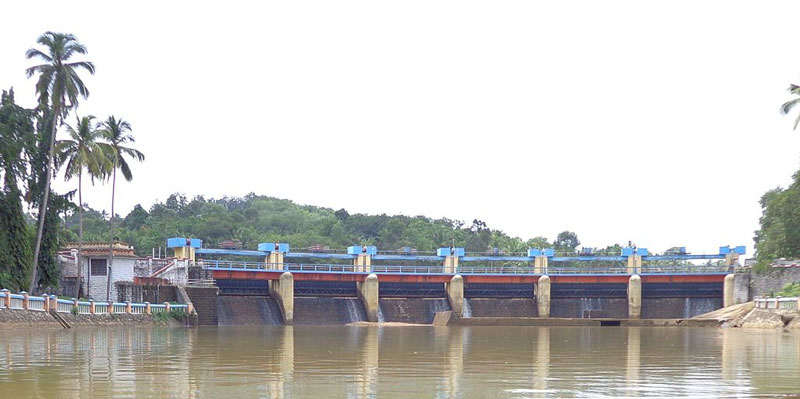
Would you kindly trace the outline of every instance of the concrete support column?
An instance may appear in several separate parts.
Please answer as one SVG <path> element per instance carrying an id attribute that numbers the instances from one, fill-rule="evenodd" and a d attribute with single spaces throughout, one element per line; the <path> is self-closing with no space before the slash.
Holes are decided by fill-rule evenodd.
<path id="1" fill-rule="evenodd" d="M 449 283 L 445 283 L 445 287 L 447 294 L 449 303 L 452 311 L 460 317 L 463 317 L 464 299 L 464 282 L 461 275 L 454 275 Z"/>
<path id="2" fill-rule="evenodd" d="M 738 262 L 739 254 L 735 252 L 730 252 L 725 255 L 725 266 L 733 266 L 738 265 Z"/>
<path id="3" fill-rule="evenodd" d="M 536 296 L 538 311 L 538 316 L 542 318 L 546 318 L 550 317 L 551 303 L 551 298 L 550 294 L 551 290 L 551 282 L 549 276 L 543 274 L 538 280 L 536 290 Z"/>
<path id="4" fill-rule="evenodd" d="M 642 262 L 642 256 L 637 254 L 627 256 L 627 274 L 633 275 L 641 272 Z"/>
<path id="5" fill-rule="evenodd" d="M 369 274 L 363 282 L 356 282 L 359 297 L 363 304 L 366 312 L 367 321 L 372 322 L 378 322 L 379 300 L 379 285 L 378 276 L 375 274 Z"/>
<path id="6" fill-rule="evenodd" d="M 367 254 L 358 254 L 354 261 L 354 272 L 362 272 L 371 273 L 371 255 Z"/>
<path id="7" fill-rule="evenodd" d="M 641 319 L 642 299 L 642 283 L 640 275 L 633 275 L 629 278 L 628 285 L 628 318 L 633 319 Z"/>
<path id="8" fill-rule="evenodd" d="M 446 256 L 443 264 L 444 268 L 444 273 L 456 273 L 458 269 L 459 257 L 457 256 Z"/>
<path id="9" fill-rule="evenodd" d="M 269 281 L 269 288 L 270 294 L 277 302 L 281 310 L 283 318 L 285 324 L 289 325 L 293 324 L 293 315 L 294 293 L 293 275 L 288 272 L 284 272 L 278 279 Z"/>
<path id="10" fill-rule="evenodd" d="M 539 255 L 534 258 L 534 273 L 537 274 L 545 274 L 547 273 L 548 261 L 548 257 L 544 255 Z"/>
<path id="11" fill-rule="evenodd" d="M 270 252 L 266 259 L 267 269 L 274 270 L 283 270 L 284 266 L 284 254 L 281 252 Z"/>
<path id="12" fill-rule="evenodd" d="M 734 302 L 735 274 L 727 274 L 724 279 L 723 286 L 723 307 L 727 307 L 732 306 L 735 304 Z"/>

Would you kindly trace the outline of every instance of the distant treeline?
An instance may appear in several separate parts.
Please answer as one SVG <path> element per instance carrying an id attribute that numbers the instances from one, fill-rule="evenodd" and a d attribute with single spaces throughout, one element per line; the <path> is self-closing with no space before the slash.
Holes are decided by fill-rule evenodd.
<path id="1" fill-rule="evenodd" d="M 575 233 L 564 231 L 551 241 L 544 237 L 525 239 L 510 236 L 499 230 L 489 228 L 483 221 L 474 220 L 470 223 L 443 218 L 435 219 L 422 216 L 350 214 L 346 209 L 335 210 L 328 208 L 296 204 L 289 200 L 251 194 L 241 197 L 226 197 L 218 199 L 208 199 L 198 196 L 190 200 L 179 194 L 173 194 L 166 201 L 155 203 L 148 211 L 138 204 L 124 217 L 116 216 L 114 224 L 120 227 L 116 234 L 119 239 L 134 246 L 138 254 L 149 255 L 153 248 L 164 247 L 166 237 L 190 237 L 203 239 L 205 247 L 218 247 L 225 241 L 240 241 L 243 248 L 255 249 L 260 242 L 288 242 L 293 249 L 320 248 L 342 249 L 351 245 L 375 245 L 382 250 L 396 250 L 406 247 L 420 252 L 453 245 L 466 248 L 468 252 L 524 253 L 529 248 L 555 248 L 561 252 L 574 252 L 580 243 Z M 84 240 L 89 241 L 108 241 L 108 215 L 89 208 L 84 214 Z M 77 218 L 71 215 L 67 219 L 68 239 L 77 239 Z"/>

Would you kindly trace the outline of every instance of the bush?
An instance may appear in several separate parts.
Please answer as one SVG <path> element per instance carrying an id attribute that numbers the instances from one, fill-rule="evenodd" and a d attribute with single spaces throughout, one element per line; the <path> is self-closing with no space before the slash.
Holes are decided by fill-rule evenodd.
<path id="1" fill-rule="evenodd" d="M 170 311 L 166 311 L 162 312 L 154 313 L 153 314 L 154 319 L 160 322 L 167 322 L 171 318 L 175 320 L 182 321 L 187 313 L 182 309 L 171 309 Z"/>
<path id="2" fill-rule="evenodd" d="M 794 282 L 788 284 L 784 286 L 782 290 L 777 293 L 777 296 L 786 297 L 800 297 L 800 282 Z"/>

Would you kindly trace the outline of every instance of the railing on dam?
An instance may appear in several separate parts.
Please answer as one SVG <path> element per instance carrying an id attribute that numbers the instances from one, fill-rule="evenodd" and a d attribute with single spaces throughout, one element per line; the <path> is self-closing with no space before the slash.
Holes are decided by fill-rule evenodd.
<path id="1" fill-rule="evenodd" d="M 38 311 L 42 312 L 53 311 L 60 313 L 89 314 L 151 314 L 174 310 L 181 310 L 188 313 L 194 312 L 191 304 L 174 304 L 166 302 L 161 304 L 122 302 L 108 302 L 82 301 L 75 299 L 66 299 L 51 295 L 45 294 L 41 296 L 29 295 L 23 291 L 17 294 L 12 293 L 4 288 L 0 293 L 0 309 Z"/>
<path id="2" fill-rule="evenodd" d="M 760 309 L 777 310 L 798 310 L 800 298 L 796 297 L 777 297 L 771 298 L 757 297 L 754 299 L 755 307 Z"/>
<path id="3" fill-rule="evenodd" d="M 316 273 L 366 273 L 389 274 L 440 274 L 489 275 L 572 275 L 589 274 L 593 275 L 660 274 L 726 274 L 731 272 L 731 268 L 727 266 L 715 265 L 646 265 L 639 268 L 590 266 L 558 267 L 551 266 L 538 269 L 529 265 L 459 265 L 454 271 L 441 265 L 391 265 L 373 264 L 369 266 L 358 266 L 351 264 L 308 263 L 285 263 L 273 264 L 262 262 L 252 262 L 221 260 L 201 260 L 196 265 L 212 270 L 245 270 L 278 272 L 282 271 Z"/>

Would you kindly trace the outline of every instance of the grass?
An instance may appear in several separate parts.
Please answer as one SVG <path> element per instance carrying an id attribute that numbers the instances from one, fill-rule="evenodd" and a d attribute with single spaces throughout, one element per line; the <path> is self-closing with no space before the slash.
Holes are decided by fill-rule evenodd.
<path id="1" fill-rule="evenodd" d="M 183 320 L 187 313 L 182 309 L 170 309 L 172 310 L 162 312 L 154 313 L 152 314 L 154 319 L 160 322 L 166 322 L 170 319 L 173 319 L 179 321 Z"/>
<path id="2" fill-rule="evenodd" d="M 800 282 L 795 282 L 787 284 L 783 287 L 784 288 L 775 295 L 785 297 L 800 297 Z"/>

